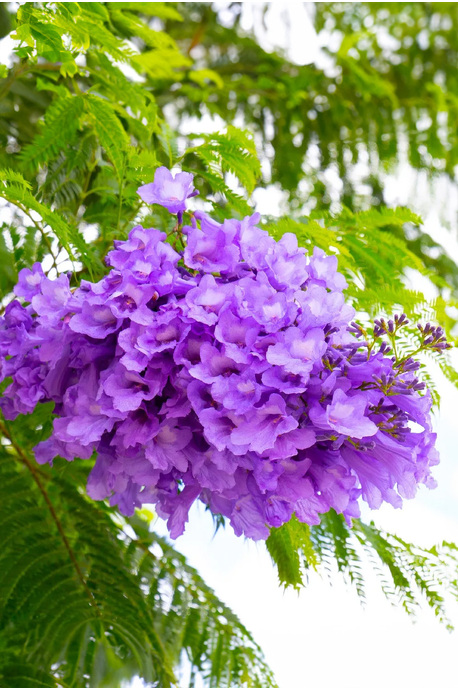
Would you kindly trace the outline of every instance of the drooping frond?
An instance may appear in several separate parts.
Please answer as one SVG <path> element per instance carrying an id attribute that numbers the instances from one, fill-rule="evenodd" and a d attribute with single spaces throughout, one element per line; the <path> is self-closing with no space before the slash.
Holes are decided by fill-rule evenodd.
<path id="1" fill-rule="evenodd" d="M 416 546 L 376 527 L 373 523 L 367 524 L 356 518 L 350 528 L 342 516 L 332 511 L 322 516 L 320 525 L 309 527 L 295 520 L 273 531 L 267 542 L 267 548 L 278 569 L 279 579 L 282 585 L 296 587 L 303 584 L 303 578 L 311 567 L 332 580 L 336 575 L 336 570 L 342 574 L 346 582 L 354 585 L 362 602 L 366 599 L 364 569 L 369 566 L 375 574 L 386 597 L 395 607 L 400 605 L 410 614 L 415 614 L 419 607 L 425 604 L 431 608 L 442 623 L 449 628 L 453 627 L 446 614 L 445 605 L 447 596 L 458 598 L 458 584 L 456 575 L 458 564 L 458 551 L 455 545 L 446 543 L 428 549 Z M 292 528 L 298 535 L 292 544 L 291 535 Z M 301 546 L 301 532 L 305 546 Z"/>
<path id="2" fill-rule="evenodd" d="M 138 673 L 146 681 L 165 687 L 174 684 L 184 649 L 191 665 L 193 677 L 200 676 L 209 684 L 224 683 L 228 687 L 248 682 L 258 687 L 272 687 L 274 681 L 258 646 L 237 618 L 216 596 L 184 558 L 166 541 L 149 533 L 147 524 L 139 517 L 131 521 L 128 535 L 113 510 L 88 500 L 79 489 L 80 469 L 66 463 L 50 472 L 38 466 L 28 450 L 31 438 L 39 439 L 41 432 L 33 432 L 47 416 L 37 411 L 33 419 L 22 418 L 7 425 L 1 421 L 2 442 L 0 462 L 0 521 L 3 538 L 0 556 L 0 644 L 1 650 L 0 675 L 6 687 L 20 681 L 22 685 L 95 687 L 116 685 Z"/>

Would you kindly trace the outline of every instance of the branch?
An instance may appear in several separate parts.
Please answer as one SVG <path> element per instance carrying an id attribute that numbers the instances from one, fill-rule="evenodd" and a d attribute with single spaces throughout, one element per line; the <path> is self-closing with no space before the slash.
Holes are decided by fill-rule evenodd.
<path id="1" fill-rule="evenodd" d="M 16 442 L 5 423 L 0 418 L 0 431 L 11 443 L 22 463 L 27 467 L 44 499 L 70 558 L 79 579 L 89 599 L 91 605 L 100 617 L 102 616 L 100 609 L 92 592 L 88 586 L 77 560 L 74 552 L 65 533 L 63 526 L 57 514 L 45 487 L 40 477 L 40 473 L 38 469 Z"/>

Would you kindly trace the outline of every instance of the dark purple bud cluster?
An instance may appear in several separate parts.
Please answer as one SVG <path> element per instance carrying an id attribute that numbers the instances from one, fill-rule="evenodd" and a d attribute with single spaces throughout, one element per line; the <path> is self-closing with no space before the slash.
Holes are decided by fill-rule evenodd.
<path id="1" fill-rule="evenodd" d="M 395 313 L 394 320 L 390 319 L 387 323 L 384 318 L 374 320 L 374 336 L 379 337 L 384 334 L 391 335 L 395 335 L 400 328 L 409 324 L 409 321 L 404 313 L 400 315 L 396 314 Z"/>
<path id="2" fill-rule="evenodd" d="M 451 348 L 451 345 L 446 340 L 443 328 L 432 326 L 429 322 L 424 326 L 418 323 L 417 328 L 419 329 L 421 336 L 421 341 L 422 349 L 428 349 L 439 352 Z"/>
<path id="3" fill-rule="evenodd" d="M 278 243 L 257 225 L 259 215 L 218 223 L 204 213 L 195 212 L 192 225 L 181 230 L 186 239 L 184 252 L 174 251 L 163 232 L 138 226 L 106 256 L 110 273 L 96 284 L 85 281 L 72 292 L 67 274 L 49 281 L 39 265 L 21 271 L 15 293 L 25 301 L 11 301 L 0 321 L 1 378 L 13 378 L 0 403 L 7 418 L 32 412 L 37 403 L 54 401 L 53 435 L 35 448 L 38 463 L 51 462 L 57 456 L 68 459 L 97 457 L 86 487 L 91 498 L 108 500 L 127 516 L 144 503 L 155 503 L 158 514 L 167 519 L 172 538 L 182 534 L 190 507 L 198 498 L 215 513 L 228 517 L 236 533 L 261 540 L 295 514 L 300 521 L 315 525 L 331 507 L 348 518 L 359 515 L 360 498 L 376 509 L 384 500 L 397 507 L 415 494 L 418 483 L 435 486 L 429 468 L 438 462 L 430 420 L 431 396 L 419 394 L 415 363 L 406 360 L 398 367 L 382 348 L 376 353 L 361 339 L 366 333 L 353 323 L 354 311 L 341 294 L 347 283 L 337 271 L 337 259 L 316 248 L 308 257 L 293 235 L 286 233 Z M 175 177 L 163 168 L 158 170 L 153 184 L 141 188 L 141 197 L 182 215 L 193 190 L 192 177 L 184 172 Z M 405 322 L 404 316 L 386 324 L 380 321 L 376 328 L 390 333 Z M 440 345 L 442 335 L 431 328 L 424 335 Z M 412 421 L 420 425 L 421 431 L 410 430 Z"/>
<path id="4" fill-rule="evenodd" d="M 367 335 L 365 331 L 361 325 L 354 321 L 353 320 L 348 328 L 348 332 L 349 332 L 357 338 L 366 337 Z"/>

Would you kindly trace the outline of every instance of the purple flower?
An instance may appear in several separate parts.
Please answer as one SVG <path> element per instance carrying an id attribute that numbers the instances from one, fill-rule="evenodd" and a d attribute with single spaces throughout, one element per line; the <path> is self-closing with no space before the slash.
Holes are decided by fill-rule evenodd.
<path id="1" fill-rule="evenodd" d="M 213 222 L 204 214 L 200 214 L 201 224 L 200 229 L 196 227 L 188 227 L 183 229 L 187 236 L 187 242 L 184 254 L 184 260 L 188 267 L 210 273 L 216 272 L 227 273 L 233 271 L 240 257 L 240 251 L 234 243 L 236 228 L 229 220 L 222 225 Z"/>
<path id="2" fill-rule="evenodd" d="M 309 427 L 297 428 L 287 433 L 279 435 L 272 447 L 262 454 L 273 460 L 284 460 L 297 456 L 298 451 L 307 449 L 313 446 L 316 442 L 317 438 L 315 430 Z"/>
<path id="3" fill-rule="evenodd" d="M 155 435 L 145 448 L 145 455 L 154 468 L 168 474 L 174 467 L 182 472 L 186 472 L 188 465 L 188 461 L 185 455 L 182 451 L 189 443 L 192 437 L 192 432 L 188 429 L 184 429 L 165 422 L 161 426 Z"/>
<path id="4" fill-rule="evenodd" d="M 309 268 L 311 277 L 317 281 L 322 285 L 333 290 L 340 291 L 346 288 L 347 284 L 343 276 L 337 272 L 337 257 L 332 255 L 326 255 L 322 249 L 315 247 L 310 261 Z"/>
<path id="5" fill-rule="evenodd" d="M 14 293 L 19 297 L 24 297 L 26 301 L 31 302 L 34 296 L 40 294 L 42 282 L 46 279 L 46 275 L 44 273 L 40 263 L 35 263 L 31 269 L 25 268 L 20 271 L 18 275 L 18 282 L 14 289 Z"/>
<path id="6" fill-rule="evenodd" d="M 207 488 L 215 492 L 222 492 L 234 486 L 235 480 L 233 474 L 229 474 L 217 468 L 210 460 L 206 460 L 200 467 L 196 464 L 193 475 L 200 485 L 205 489 Z"/>
<path id="7" fill-rule="evenodd" d="M 281 340 L 268 348 L 266 358 L 270 364 L 280 366 L 288 373 L 295 374 L 308 378 L 309 374 L 312 369 L 315 362 L 320 360 L 327 348 L 324 338 L 324 333 L 322 329 L 315 328 L 306 333 L 295 327 L 290 327 L 282 336 Z"/>
<path id="8" fill-rule="evenodd" d="M 218 319 L 218 312 L 227 301 L 232 292 L 231 284 L 227 285 L 218 283 L 212 275 L 204 275 L 200 281 L 199 285 L 189 291 L 186 295 L 186 309 L 185 314 L 190 318 L 194 320 L 208 325 L 212 325 L 216 323 Z"/>
<path id="9" fill-rule="evenodd" d="M 135 446 L 139 444 L 144 447 L 148 443 L 158 434 L 160 421 L 157 416 L 153 414 L 149 414 L 146 404 L 142 403 L 140 407 L 130 413 L 118 427 L 116 437 L 117 441 L 126 449 Z M 112 445 L 115 445 L 112 441 Z"/>
<path id="10" fill-rule="evenodd" d="M 295 303 L 287 299 L 286 295 L 271 286 L 265 273 L 259 272 L 255 277 L 248 277 L 240 279 L 237 286 L 242 289 L 236 291 L 237 307 L 238 314 L 243 318 L 252 318 L 260 324 L 269 333 L 277 332 L 294 322 L 297 312 L 297 307 Z"/>
<path id="11" fill-rule="evenodd" d="M 155 173 L 154 182 L 142 186 L 138 189 L 138 193 L 144 202 L 151 204 L 158 204 L 164 207 L 171 213 L 175 214 L 179 212 L 183 212 L 186 208 L 186 199 L 191 196 L 194 190 L 193 181 L 193 174 L 184 172 L 178 173 L 174 176 L 166 167 L 159 167 Z"/>
<path id="12" fill-rule="evenodd" d="M 72 316 L 69 322 L 69 327 L 76 333 L 80 333 L 98 339 L 104 339 L 110 334 L 118 330 L 122 321 L 115 316 L 109 306 L 104 303 L 98 304 L 91 304 L 85 301 L 82 306 L 81 312 Z"/>
<path id="13" fill-rule="evenodd" d="M 202 409 L 199 413 L 199 420 L 202 425 L 204 437 L 207 442 L 216 448 L 217 451 L 222 452 L 228 450 L 235 455 L 245 455 L 248 450 L 250 445 L 249 441 L 244 442 L 240 439 L 236 443 L 232 438 L 232 433 L 236 427 L 237 416 L 229 411 L 227 414 L 218 411 L 212 407 Z"/>
<path id="14" fill-rule="evenodd" d="M 158 514 L 166 520 L 173 539 L 183 532 L 191 505 L 198 500 L 229 519 L 237 534 L 260 540 L 294 516 L 308 524 L 319 524 L 321 514 L 333 509 L 348 519 L 358 516 L 361 499 L 375 510 L 385 501 L 397 507 L 415 495 L 419 483 L 434 487 L 431 469 L 439 461 L 431 426 L 431 395 L 422 395 L 417 375 L 418 363 L 411 359 L 396 363 L 386 345 L 377 352 L 361 340 L 362 331 L 351 324 L 355 312 L 342 293 L 346 283 L 337 270 L 337 259 L 316 248 L 310 258 L 290 233 L 277 242 L 258 226 L 259 215 L 218 223 L 202 212 L 194 213 L 191 227 L 184 228 L 185 249 L 176 253 L 164 232 L 137 226 L 107 256 L 108 273 L 99 282 L 84 281 L 72 291 L 67 274 L 49 281 L 38 264 L 21 272 L 14 292 L 27 303 L 12 300 L 0 318 L 0 379 L 12 378 L 0 402 L 7 418 L 30 413 L 42 402 L 54 403 L 53 434 L 34 449 L 38 463 L 51 463 L 58 454 L 69 461 L 97 455 L 86 489 L 94 500 L 107 500 L 128 516 L 144 503 L 154 503 Z M 187 198 L 194 195 L 191 175 L 158 169 L 153 183 L 140 188 L 140 196 L 149 203 L 160 203 L 181 220 Z M 445 348 L 442 331 L 429 325 L 420 329 L 422 337 Z M 383 334 L 402 318 L 375 327 Z"/>
<path id="15" fill-rule="evenodd" d="M 231 440 L 237 445 L 247 445 L 250 450 L 260 453 L 262 453 L 273 446 L 278 436 L 297 428 L 298 424 L 296 420 L 289 414 L 283 397 L 277 394 L 271 394 L 266 404 L 257 408 L 253 408 L 252 412 L 247 419 L 241 422 L 233 431 L 231 435 Z"/>
<path id="16" fill-rule="evenodd" d="M 328 425 L 339 433 L 347 435 L 353 438 L 359 439 L 372 436 L 377 433 L 378 427 L 365 415 L 368 403 L 366 397 L 361 394 L 357 394 L 351 397 L 346 395 L 341 389 L 337 389 L 334 393 L 331 404 L 326 407 L 326 416 Z"/>
<path id="17" fill-rule="evenodd" d="M 246 261 L 248 265 L 258 270 L 265 270 L 268 266 L 266 258 L 271 251 L 274 251 L 276 244 L 272 237 L 264 230 L 262 230 L 256 226 L 260 219 L 260 215 L 256 213 L 251 216 L 247 216 L 241 221 L 237 223 L 237 234 L 242 258 Z"/>
<path id="18" fill-rule="evenodd" d="M 179 256 L 170 245 L 165 244 L 166 234 L 154 228 L 146 229 L 139 225 L 131 230 L 127 241 L 114 240 L 115 249 L 109 252 L 106 258 L 106 263 L 113 268 L 123 271 L 130 268 L 139 280 L 146 280 L 152 271 L 161 267 L 163 263 L 168 261 L 174 263 L 178 262 Z M 99 285 L 103 287 L 107 279 L 103 279 L 99 284 L 91 286 L 93 290 Z"/>
<path id="19" fill-rule="evenodd" d="M 262 392 L 262 388 L 257 382 L 255 377 L 248 371 L 241 375 L 233 374 L 226 376 L 218 376 L 211 386 L 211 394 L 214 400 L 219 403 L 228 410 L 234 410 L 241 414 L 248 413 L 259 400 Z"/>
<path id="20" fill-rule="evenodd" d="M 402 499 L 394 489 L 394 484 L 391 478 L 388 469 L 385 464 L 379 462 L 375 462 L 365 454 L 344 446 L 342 452 L 342 456 L 344 460 L 357 476 L 362 489 L 362 497 L 368 504 L 370 508 L 375 509 L 379 508 L 384 500 L 396 507 L 401 507 L 402 503 Z"/>
<path id="21" fill-rule="evenodd" d="M 234 529 L 235 534 L 239 536 L 243 534 L 254 539 L 266 539 L 269 535 L 270 531 L 267 525 L 267 520 L 261 500 L 256 500 L 252 495 L 245 495 L 236 502 L 231 515 L 231 523 Z"/>
<path id="22" fill-rule="evenodd" d="M 68 304 L 72 296 L 69 285 L 69 279 L 67 275 L 62 274 L 54 280 L 50 280 L 46 278 L 40 282 L 40 292 L 34 295 L 31 300 L 33 308 L 40 317 L 44 317 L 49 322 L 55 323 L 68 313 Z"/>
<path id="23" fill-rule="evenodd" d="M 172 499 L 167 500 L 161 500 L 157 505 L 157 512 L 160 517 L 168 518 L 167 525 L 172 539 L 176 538 L 182 534 L 189 515 L 189 510 L 201 491 L 200 485 L 191 485 L 186 487 Z"/>
<path id="24" fill-rule="evenodd" d="M 152 324 L 153 318 L 153 314 L 148 305 L 150 301 L 154 302 L 159 297 L 158 293 L 153 285 L 139 285 L 133 277 L 129 277 L 123 286 L 112 295 L 106 303 L 113 313 L 116 318 L 120 319 L 129 318 L 132 322 L 144 325 Z"/>
<path id="25" fill-rule="evenodd" d="M 13 383 L 5 390 L 4 395 L 0 401 L 0 405 L 3 412 L 8 419 L 13 419 L 19 414 L 28 414 L 32 412 L 39 401 L 47 402 L 48 400 L 44 384 L 45 366 L 39 366 L 34 359 L 29 360 L 25 359 L 24 365 L 17 369 L 14 374 Z"/>
<path id="26" fill-rule="evenodd" d="M 243 350 L 247 348 L 251 350 L 260 331 L 260 326 L 252 317 L 242 318 L 234 313 L 234 309 L 232 305 L 228 305 L 219 313 L 219 317 L 215 327 L 215 336 L 219 342 L 228 345 L 235 345 Z"/>
<path id="27" fill-rule="evenodd" d="M 343 294 L 338 291 L 329 291 L 321 285 L 314 284 L 311 279 L 306 291 L 297 291 L 295 297 L 300 305 L 300 313 L 298 317 L 298 322 L 301 328 L 306 329 L 317 327 L 323 327 L 331 323 L 335 327 L 346 326 L 354 317 L 354 309 L 346 303 Z M 342 335 L 337 331 L 338 336 Z"/>
<path id="28" fill-rule="evenodd" d="M 99 399 L 103 391 L 112 400 L 114 409 L 123 412 L 127 412 L 137 410 L 143 402 L 153 399 L 162 389 L 165 382 L 164 378 L 157 377 L 157 370 L 147 370 L 144 376 L 134 372 L 125 370 L 121 365 L 117 365 L 110 373 L 106 372 L 109 375 L 104 376 L 98 395 Z"/>
<path id="29" fill-rule="evenodd" d="M 269 252 L 266 256 L 266 262 L 270 270 L 268 273 L 271 282 L 274 287 L 281 290 L 286 288 L 293 289 L 297 289 L 303 285 L 308 278 L 307 261 L 305 254 L 305 249 L 298 247 L 297 238 L 291 233 L 286 233 L 277 244 L 274 251 Z"/>
<path id="30" fill-rule="evenodd" d="M 32 348 L 31 334 L 35 325 L 32 317 L 31 308 L 22 306 L 17 300 L 14 300 L 6 306 L 4 316 L 0 316 L 0 356 L 3 358 L 21 356 L 26 354 Z M 4 372 L 4 376 L 9 376 L 8 369 Z M 18 360 L 15 361 L 17 367 Z M 6 365 L 6 359 L 4 361 Z"/>
<path id="31" fill-rule="evenodd" d="M 109 497 L 114 487 L 115 477 L 110 471 L 110 467 L 115 457 L 99 451 L 96 462 L 88 478 L 87 487 L 87 492 L 89 496 L 95 500 L 102 500 Z"/>
<path id="32" fill-rule="evenodd" d="M 154 315 L 154 319 L 151 319 L 149 327 L 144 329 L 138 336 L 136 346 L 138 350 L 148 356 L 168 350 L 174 350 L 184 332 L 189 331 L 189 327 L 184 327 L 183 323 L 178 312 L 174 308 L 170 309 L 162 308 L 159 312 Z"/>
<path id="33" fill-rule="evenodd" d="M 217 348 L 207 343 L 203 343 L 202 347 L 200 351 L 201 362 L 189 368 L 189 372 L 193 377 L 208 384 L 214 383 L 221 377 L 226 377 L 233 373 L 238 372 L 238 367 L 236 363 Z"/>

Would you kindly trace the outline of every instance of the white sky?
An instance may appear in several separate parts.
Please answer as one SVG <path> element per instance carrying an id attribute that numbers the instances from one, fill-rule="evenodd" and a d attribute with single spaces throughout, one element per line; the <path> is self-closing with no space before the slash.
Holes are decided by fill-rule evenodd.
<path id="1" fill-rule="evenodd" d="M 370 567 L 364 569 L 369 585 L 367 608 L 363 610 L 355 593 L 347 589 L 338 578 L 332 588 L 316 576 L 299 594 L 281 589 L 264 545 L 237 539 L 229 528 L 213 537 L 212 521 L 203 509 L 195 508 L 185 534 L 176 541 L 176 547 L 184 553 L 219 597 L 235 611 L 263 649 L 281 688 L 303 688 L 309 690 L 408 690 L 457 688 L 456 653 L 458 646 L 458 632 L 448 633 L 426 609 L 414 624 L 403 611 L 390 607 L 374 584 Z M 458 542 L 458 464 L 456 458 L 458 443 L 458 426 L 455 412 L 458 408 L 458 392 L 443 379 L 440 387 L 443 403 L 436 425 L 442 461 L 435 474 L 440 486 L 433 493 L 423 488 L 415 500 L 406 503 L 403 511 L 396 511 L 389 506 L 371 515 L 378 525 L 425 546 L 445 540 Z M 267 31 L 260 29 L 260 39 L 267 49 L 279 45 L 287 46 L 292 59 L 303 64 L 310 62 L 320 49 L 309 18 L 310 8 L 296 2 L 272 2 L 266 20 Z M 403 170 L 387 181 L 387 200 L 392 203 L 409 205 L 426 216 L 426 227 L 436 238 L 446 244 L 452 256 L 458 257 L 458 243 L 441 224 L 438 219 L 444 209 L 457 211 L 457 195 L 442 180 L 436 187 L 436 203 L 427 197 L 427 193 L 410 171 Z M 275 213 L 272 190 L 260 191 L 254 198 L 260 212 Z M 244 3 L 244 25 L 248 28 L 259 20 L 260 3 Z M 458 607 L 453 604 L 450 610 L 458 627 Z M 5 54 L 9 49 L 8 43 L 3 43 Z"/>

